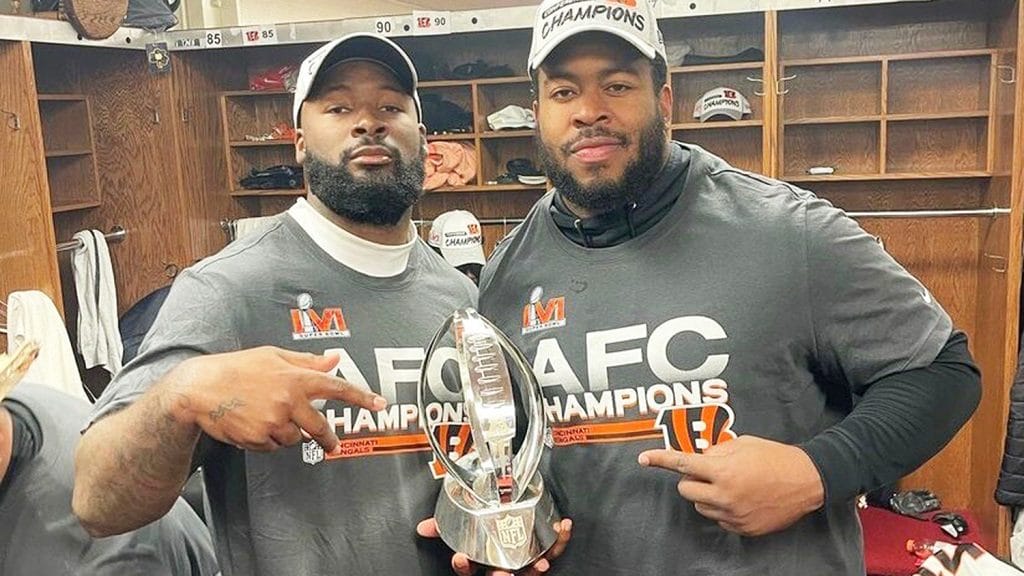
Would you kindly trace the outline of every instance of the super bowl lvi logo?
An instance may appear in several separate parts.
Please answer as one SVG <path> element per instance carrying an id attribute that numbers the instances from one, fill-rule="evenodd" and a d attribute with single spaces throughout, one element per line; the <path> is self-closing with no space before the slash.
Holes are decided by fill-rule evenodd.
<path id="1" fill-rule="evenodd" d="M 528 303 L 523 307 L 522 322 L 522 334 L 524 335 L 551 328 L 566 326 L 566 305 L 564 296 L 560 296 L 543 300 L 544 292 L 542 287 L 538 286 L 531 290 Z"/>
<path id="2" fill-rule="evenodd" d="M 731 429 L 734 422 L 734 415 L 730 405 L 717 403 L 710 403 L 669 408 L 662 410 L 657 417 L 655 424 L 662 431 L 666 448 L 673 449 L 684 453 L 701 454 L 713 446 L 736 439 L 737 435 Z"/>
<path id="3" fill-rule="evenodd" d="M 349 337 L 350 333 L 341 308 L 336 306 L 325 308 L 320 311 L 313 307 L 313 300 L 310 294 L 304 293 L 297 296 L 297 308 L 291 309 L 292 339 L 298 340 Z"/>

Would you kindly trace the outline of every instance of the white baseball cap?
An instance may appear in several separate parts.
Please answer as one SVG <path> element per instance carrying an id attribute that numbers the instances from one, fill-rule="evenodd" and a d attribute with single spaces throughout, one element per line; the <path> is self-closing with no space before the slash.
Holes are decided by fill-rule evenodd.
<path id="1" fill-rule="evenodd" d="M 420 100 L 416 89 L 418 80 L 416 69 L 407 54 L 396 44 L 385 37 L 369 33 L 355 33 L 337 39 L 322 46 L 311 54 L 302 62 L 296 82 L 293 104 L 293 119 L 295 127 L 300 127 L 300 113 L 303 102 L 307 99 L 319 76 L 337 64 L 354 60 L 363 60 L 375 62 L 389 69 L 398 80 L 400 84 L 414 99 L 418 119 L 422 118 Z"/>
<path id="2" fill-rule="evenodd" d="M 535 116 L 532 110 L 515 105 L 509 105 L 487 116 L 488 126 L 493 130 L 516 129 L 533 129 L 537 126 Z"/>
<path id="3" fill-rule="evenodd" d="M 707 92 L 698 100 L 695 106 L 693 116 L 703 122 L 715 116 L 725 116 L 733 120 L 739 120 L 746 114 L 752 114 L 751 107 L 747 98 L 738 91 L 728 87 L 718 87 Z"/>
<path id="4" fill-rule="evenodd" d="M 648 0 L 544 0 L 537 9 L 528 65 L 528 73 L 532 74 L 558 45 L 574 35 L 585 32 L 605 32 L 619 37 L 628 42 L 647 58 L 652 59 L 659 55 L 667 61 L 665 46 L 654 13 L 652 3 Z"/>
<path id="5" fill-rule="evenodd" d="M 456 210 L 443 213 L 433 220 L 427 243 L 440 249 L 442 257 L 456 268 L 465 264 L 485 264 L 486 260 L 484 255 L 481 225 L 473 214 L 464 210 Z"/>
<path id="6" fill-rule="evenodd" d="M 442 245 L 442 239 L 443 221 L 453 212 L 446 212 L 439 215 L 432 220 L 427 242 L 431 246 L 440 249 Z"/>

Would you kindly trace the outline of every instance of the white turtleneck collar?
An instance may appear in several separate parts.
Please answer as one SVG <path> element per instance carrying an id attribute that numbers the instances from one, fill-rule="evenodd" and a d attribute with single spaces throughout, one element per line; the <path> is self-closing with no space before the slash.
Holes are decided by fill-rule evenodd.
<path id="1" fill-rule="evenodd" d="M 384 245 L 368 241 L 345 230 L 320 213 L 302 197 L 288 211 L 288 215 L 294 219 L 316 244 L 333 258 L 345 266 L 367 276 L 385 278 L 399 275 L 405 271 L 417 236 L 415 226 L 410 224 L 409 241 L 401 245 Z"/>

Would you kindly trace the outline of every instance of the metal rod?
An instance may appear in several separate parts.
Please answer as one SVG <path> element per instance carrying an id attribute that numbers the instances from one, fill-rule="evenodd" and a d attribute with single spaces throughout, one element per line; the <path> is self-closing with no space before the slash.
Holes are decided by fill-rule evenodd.
<path id="1" fill-rule="evenodd" d="M 878 211 L 849 211 L 845 214 L 852 218 L 916 218 L 981 216 L 994 217 L 1012 214 L 1009 208 L 988 208 L 986 209 L 964 209 L 930 210 Z M 480 225 L 515 225 L 523 222 L 524 218 L 492 218 L 479 220 Z M 219 223 L 225 231 L 229 231 L 235 220 L 225 219 Z M 432 219 L 421 219 L 412 221 L 416 226 L 424 226 L 432 224 Z"/>
<path id="2" fill-rule="evenodd" d="M 987 209 L 966 209 L 932 210 L 881 211 L 850 211 L 845 214 L 852 218 L 913 218 L 983 216 L 994 217 L 1011 214 L 1011 210 L 1007 208 L 989 208 Z M 523 218 L 510 218 L 506 219 L 485 219 L 479 220 L 481 225 L 491 225 L 518 224 L 523 222 Z M 426 225 L 431 224 L 432 220 L 417 220 L 413 223 L 420 225 Z"/>
<path id="3" fill-rule="evenodd" d="M 853 211 L 845 213 L 852 218 L 864 217 L 875 218 L 908 218 L 941 217 L 987 216 L 992 217 L 1011 214 L 1011 210 L 1006 208 L 990 208 L 988 209 L 962 209 L 940 210 L 918 210 L 896 211 L 863 211 L 861 212 Z"/>
<path id="4" fill-rule="evenodd" d="M 519 224 L 524 222 L 524 218 L 498 218 L 494 219 L 479 219 L 478 222 L 482 225 L 510 225 Z M 432 225 L 433 221 L 434 220 L 426 219 L 421 220 L 413 220 L 413 224 L 420 226 Z"/>
<path id="5" fill-rule="evenodd" d="M 109 233 L 103 235 L 108 243 L 119 243 L 125 239 L 127 232 L 122 226 L 114 226 Z M 57 252 L 61 252 L 75 250 L 82 247 L 84 243 L 79 239 L 74 239 L 66 242 L 58 243 L 56 248 Z"/>

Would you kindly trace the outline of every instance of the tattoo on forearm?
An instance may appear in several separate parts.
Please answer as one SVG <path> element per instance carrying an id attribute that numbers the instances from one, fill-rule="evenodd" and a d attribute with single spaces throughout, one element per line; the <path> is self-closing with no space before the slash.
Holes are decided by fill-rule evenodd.
<path id="1" fill-rule="evenodd" d="M 218 420 L 226 415 L 230 411 L 236 408 L 245 406 L 245 404 L 240 398 L 235 398 L 219 405 L 216 409 L 209 412 L 210 419 L 214 421 Z"/>
<path id="2" fill-rule="evenodd" d="M 172 502 L 188 474 L 192 455 L 198 436 L 198 431 L 184 429 L 178 425 L 163 407 L 151 404 L 124 414 L 115 414 L 109 418 L 128 418 L 126 428 L 132 431 L 127 437 L 121 435 L 118 442 L 108 442 L 110 458 L 105 476 L 109 483 L 107 489 L 90 491 L 91 506 L 115 525 L 133 527 L 152 520 L 156 509 L 168 501 Z"/>

